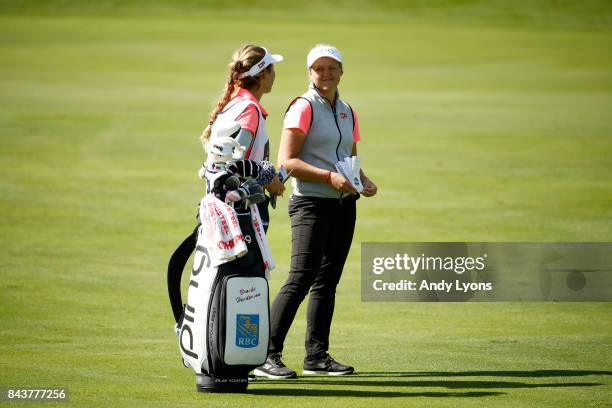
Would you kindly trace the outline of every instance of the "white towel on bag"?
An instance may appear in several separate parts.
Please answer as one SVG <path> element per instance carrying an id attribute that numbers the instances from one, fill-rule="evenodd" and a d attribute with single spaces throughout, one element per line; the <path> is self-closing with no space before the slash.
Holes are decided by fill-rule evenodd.
<path id="1" fill-rule="evenodd" d="M 270 280 L 270 273 L 275 267 L 275 263 L 273 258 L 271 252 L 260 214 L 257 205 L 252 205 L 250 208 L 253 228 L 256 238 L 263 260 L 265 268 L 265 275 L 266 279 Z"/>
<path id="2" fill-rule="evenodd" d="M 211 258 L 211 262 L 213 266 L 218 266 L 225 263 L 242 256 L 247 253 L 247 248 L 244 236 L 240 228 L 237 216 L 234 209 L 217 198 L 212 194 L 208 194 L 200 201 L 199 216 L 202 229 L 198 235 L 197 245 L 201 245 L 207 249 Z"/>

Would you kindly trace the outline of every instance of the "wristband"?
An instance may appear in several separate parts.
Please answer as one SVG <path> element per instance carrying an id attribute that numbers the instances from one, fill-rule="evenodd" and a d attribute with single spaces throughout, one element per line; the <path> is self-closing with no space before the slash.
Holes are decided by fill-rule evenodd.
<path id="1" fill-rule="evenodd" d="M 325 179 L 326 184 L 331 185 L 331 171 L 328 171 L 328 172 Z"/>

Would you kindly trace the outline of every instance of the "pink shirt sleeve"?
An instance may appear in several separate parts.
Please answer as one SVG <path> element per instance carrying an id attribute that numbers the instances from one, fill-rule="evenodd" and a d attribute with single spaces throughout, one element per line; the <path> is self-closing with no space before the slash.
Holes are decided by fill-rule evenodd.
<path id="1" fill-rule="evenodd" d="M 359 142 L 361 139 L 360 135 L 359 124 L 357 116 L 357 114 L 354 109 L 351 108 L 353 113 L 354 124 L 353 133 L 353 138 L 355 143 Z"/>
<path id="2" fill-rule="evenodd" d="M 312 118 L 312 108 L 309 102 L 302 98 L 297 98 L 290 106 L 285 115 L 283 129 L 299 129 L 306 134 L 308 133 Z"/>
<path id="3" fill-rule="evenodd" d="M 243 129 L 247 129 L 254 135 L 256 135 L 258 127 L 259 121 L 259 114 L 256 107 L 250 103 L 245 110 L 235 119 L 240 124 Z"/>

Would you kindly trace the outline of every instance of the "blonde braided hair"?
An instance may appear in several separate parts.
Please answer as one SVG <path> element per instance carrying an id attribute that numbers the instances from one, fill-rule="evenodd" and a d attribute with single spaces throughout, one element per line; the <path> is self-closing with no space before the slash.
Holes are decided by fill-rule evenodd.
<path id="1" fill-rule="evenodd" d="M 205 143 L 209 140 L 211 132 L 212 126 L 218 115 L 228 103 L 236 90 L 240 87 L 251 90 L 255 90 L 259 88 L 260 84 L 258 77 L 250 77 L 240 78 L 241 74 L 250 70 L 251 67 L 262 60 L 265 55 L 265 49 L 261 47 L 248 44 L 236 50 L 233 55 L 232 61 L 229 65 L 229 70 L 224 89 L 222 94 L 215 107 L 211 112 L 208 124 L 201 136 L 201 140 Z M 265 71 L 269 71 L 272 67 L 268 66 Z"/>

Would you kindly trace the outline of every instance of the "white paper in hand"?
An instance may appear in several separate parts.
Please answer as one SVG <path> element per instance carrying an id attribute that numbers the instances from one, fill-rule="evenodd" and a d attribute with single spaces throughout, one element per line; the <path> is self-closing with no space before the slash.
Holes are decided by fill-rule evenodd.
<path id="1" fill-rule="evenodd" d="M 359 157 L 355 156 L 354 156 L 350 158 L 352 161 L 352 167 L 351 165 L 353 178 L 352 183 L 356 190 L 361 193 L 363 190 L 363 186 L 361 182 L 360 175 L 360 168 L 361 166 Z"/>
<path id="2" fill-rule="evenodd" d="M 363 186 L 360 179 L 360 159 L 356 156 L 346 157 L 343 161 L 336 163 L 335 167 L 338 172 L 349 181 L 354 188 L 359 192 L 363 192 Z"/>

